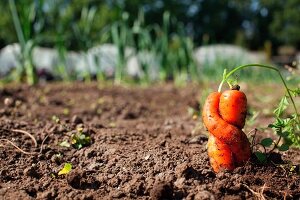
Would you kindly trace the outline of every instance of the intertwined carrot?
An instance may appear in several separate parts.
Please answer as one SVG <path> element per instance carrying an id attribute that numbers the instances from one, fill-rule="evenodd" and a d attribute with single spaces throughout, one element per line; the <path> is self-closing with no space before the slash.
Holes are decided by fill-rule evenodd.
<path id="1" fill-rule="evenodd" d="M 208 143 L 208 155 L 209 155 L 211 164 L 215 172 L 218 172 L 223 169 L 232 170 L 236 167 L 241 165 L 250 159 L 251 151 L 250 144 L 245 133 L 241 130 L 244 126 L 247 106 L 247 102 L 245 94 L 237 90 L 229 90 L 222 93 L 218 92 L 214 92 L 209 95 L 204 105 L 202 116 L 203 117 L 203 121 L 208 130 L 211 134 Z"/>

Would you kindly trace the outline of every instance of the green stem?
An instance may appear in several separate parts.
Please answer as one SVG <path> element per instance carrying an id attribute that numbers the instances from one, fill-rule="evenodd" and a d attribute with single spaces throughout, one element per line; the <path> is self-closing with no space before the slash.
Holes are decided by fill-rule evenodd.
<path id="1" fill-rule="evenodd" d="M 258 67 L 270 69 L 276 71 L 279 75 L 290 98 L 293 105 L 294 109 L 295 110 L 298 123 L 300 123 L 300 121 L 298 111 L 295 104 L 294 100 L 286 83 L 282 75 L 279 70 L 275 67 L 270 66 L 261 64 L 249 64 L 245 65 L 242 65 L 237 67 L 232 70 L 224 77 L 219 86 L 218 91 L 219 92 L 221 92 L 222 88 L 223 85 L 225 81 L 227 81 L 228 78 L 237 71 L 243 69 L 243 68 L 252 67 Z"/>
<path id="2" fill-rule="evenodd" d="M 9 4 L 12 15 L 13 21 L 16 31 L 18 39 L 22 48 L 24 49 L 25 45 L 25 40 L 24 33 L 23 33 L 19 18 L 16 7 L 15 2 L 14 0 L 9 0 Z"/>
<path id="3" fill-rule="evenodd" d="M 282 137 L 283 136 L 279 136 L 278 140 L 277 141 L 274 145 L 273 148 L 267 153 L 269 154 L 268 157 L 269 158 L 272 152 L 277 148 L 278 148 L 279 142 L 281 141 Z"/>

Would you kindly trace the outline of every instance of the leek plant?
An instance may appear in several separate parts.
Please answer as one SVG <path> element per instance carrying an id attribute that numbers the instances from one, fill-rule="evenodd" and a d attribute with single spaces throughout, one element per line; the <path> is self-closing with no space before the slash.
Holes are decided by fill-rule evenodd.
<path id="1" fill-rule="evenodd" d="M 144 84 L 148 84 L 151 80 L 151 63 L 152 63 L 150 59 L 155 55 L 154 48 L 152 47 L 153 41 L 151 37 L 151 27 L 145 27 L 145 21 L 144 14 L 143 10 L 139 10 L 138 16 L 137 21 L 136 19 L 132 28 L 133 35 L 135 38 L 135 46 L 136 50 L 135 54 L 136 54 L 138 62 L 141 68 L 143 74 L 141 75 L 140 79 Z"/>
<path id="2" fill-rule="evenodd" d="M 31 39 L 31 23 L 33 20 L 35 16 L 35 6 L 33 2 L 29 7 L 25 6 L 22 11 L 25 16 L 24 18 L 23 16 L 22 27 L 20 22 L 20 18 L 17 11 L 15 1 L 13 0 L 9 0 L 10 11 L 11 11 L 12 16 L 14 25 L 17 35 L 18 40 L 20 45 L 20 54 L 18 58 L 19 65 L 17 68 L 17 81 L 21 81 L 24 74 L 25 74 L 27 83 L 30 85 L 36 84 L 38 80 L 37 78 L 36 69 L 33 63 L 32 57 L 32 53 L 35 43 L 34 39 Z"/>
<path id="3" fill-rule="evenodd" d="M 64 44 L 64 40 L 62 34 L 63 33 L 59 33 L 57 37 L 56 45 L 56 49 L 58 54 L 58 65 L 56 66 L 58 73 L 58 74 L 62 79 L 64 81 L 70 81 L 71 79 L 71 78 L 67 69 L 67 62 L 66 60 L 67 50 Z"/>
<path id="4" fill-rule="evenodd" d="M 79 47 L 80 45 L 82 50 L 81 53 L 82 57 L 83 57 L 86 69 L 84 69 L 83 76 L 86 82 L 87 81 L 91 81 L 91 72 L 88 60 L 87 53 L 88 49 L 92 47 L 93 43 L 91 36 L 92 27 L 95 16 L 97 10 L 94 6 L 90 8 L 84 7 L 81 12 L 81 17 L 78 23 L 74 23 L 73 22 L 72 27 L 76 38 L 79 43 Z"/>
<path id="5" fill-rule="evenodd" d="M 133 40 L 132 35 L 132 31 L 129 27 L 128 22 L 129 14 L 125 12 L 122 15 L 122 20 L 114 23 L 111 28 L 111 37 L 113 42 L 117 47 L 117 62 L 115 70 L 114 81 L 116 84 L 120 84 L 123 78 L 124 74 L 124 69 L 126 65 L 127 61 L 126 51 L 126 47 L 128 47 L 132 41 Z"/>

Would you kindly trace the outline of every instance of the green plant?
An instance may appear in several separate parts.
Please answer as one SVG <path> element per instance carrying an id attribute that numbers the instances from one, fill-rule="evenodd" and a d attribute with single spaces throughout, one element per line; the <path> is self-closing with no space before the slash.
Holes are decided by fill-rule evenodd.
<path id="1" fill-rule="evenodd" d="M 59 57 L 59 62 L 55 69 L 59 78 L 66 81 L 78 78 L 90 81 L 92 72 L 89 58 L 94 59 L 95 63 L 97 80 L 102 81 L 108 79 L 100 65 L 103 62 L 99 58 L 104 56 L 88 57 L 89 49 L 96 44 L 100 44 L 104 42 L 111 42 L 117 47 L 116 66 L 114 73 L 114 83 L 120 83 L 124 80 L 130 82 L 147 84 L 156 81 L 166 81 L 170 80 L 174 81 L 176 85 L 182 85 L 189 81 L 195 81 L 204 82 L 208 80 L 214 80 L 221 75 L 225 66 L 229 67 L 238 65 L 247 61 L 245 55 L 238 55 L 233 58 L 228 58 L 221 53 L 216 51 L 216 59 L 212 62 L 208 59 L 204 62 L 203 66 L 197 66 L 194 59 L 194 39 L 185 30 L 183 23 L 179 22 L 170 12 L 166 11 L 163 13 L 161 25 L 157 24 L 147 24 L 144 11 L 141 8 L 137 17 L 132 21 L 132 15 L 126 12 L 121 13 L 120 20 L 113 22 L 103 23 L 99 19 L 100 15 L 108 15 L 107 7 L 97 7 L 92 3 L 89 5 L 82 3 L 82 8 L 73 8 L 73 4 L 66 4 L 64 8 L 61 2 L 57 1 L 49 2 L 49 10 L 45 11 L 41 9 L 44 5 L 44 1 L 35 1 L 31 6 L 27 6 L 20 14 L 20 20 L 15 9 L 11 9 L 15 20 L 14 21 L 21 47 L 20 67 L 17 72 L 21 79 L 24 74 L 28 77 L 27 82 L 32 83 L 37 81 L 35 69 L 31 58 L 32 50 L 35 44 L 39 42 L 50 46 L 54 44 L 57 50 Z M 84 71 L 78 72 L 71 68 L 67 68 L 66 57 L 68 48 L 80 50 L 85 66 Z M 258 70 L 244 70 L 240 72 L 239 77 L 244 80 L 273 80 L 272 73 L 262 73 Z M 137 77 L 129 77 L 124 73 L 128 58 L 134 54 L 136 55 L 142 73 Z M 45 24 L 54 25 L 55 35 L 49 33 L 45 28 Z M 33 26 L 40 27 L 36 32 L 31 31 Z M 68 27 L 72 27 L 71 32 L 67 31 Z M 75 9 L 76 13 L 73 16 L 72 10 Z M 10 0 L 11 4 L 14 4 L 14 0 Z M 35 21 L 42 21 L 36 25 Z M 62 19 L 56 22 L 57 18 Z M 54 13 L 57 17 L 53 17 Z M 130 56 L 128 53 L 130 48 Z"/>
<path id="2" fill-rule="evenodd" d="M 135 53 L 137 57 L 139 63 L 141 67 L 142 73 L 143 71 L 142 77 L 139 78 L 145 83 L 149 83 L 151 81 L 150 78 L 150 73 L 151 61 L 147 56 L 151 55 L 155 55 L 155 49 L 153 48 L 154 44 L 152 46 L 153 40 L 151 36 L 152 27 L 145 27 L 145 22 L 144 13 L 142 9 L 139 12 L 138 17 L 134 22 L 132 29 L 133 37 L 137 39 L 134 40 L 135 43 L 136 51 Z"/>
<path id="3" fill-rule="evenodd" d="M 60 121 L 59 117 L 58 117 L 55 115 L 53 115 L 51 119 L 52 119 L 52 121 L 58 124 L 60 123 Z"/>
<path id="4" fill-rule="evenodd" d="M 230 80 L 230 76 L 234 74 L 235 72 L 244 68 L 251 67 L 259 67 L 269 69 L 277 72 L 286 90 L 286 94 L 282 98 L 277 106 L 274 111 L 275 117 L 275 121 L 271 124 L 268 127 L 273 129 L 278 137 L 279 138 L 275 141 L 271 138 L 266 138 L 262 139 L 259 143 L 253 144 L 254 147 L 260 146 L 263 150 L 256 148 L 255 154 L 259 161 L 266 162 L 268 158 L 275 149 L 282 151 L 287 151 L 291 145 L 300 149 L 300 124 L 299 113 L 295 104 L 294 97 L 300 97 L 300 88 L 290 89 L 287 85 L 282 75 L 278 69 L 274 67 L 265 65 L 257 64 L 249 64 L 237 67 L 228 73 L 224 70 L 223 79 L 221 83 L 220 83 L 218 91 L 221 91 L 223 83 L 226 82 L 231 86 Z M 285 111 L 291 103 L 294 110 L 294 113 L 290 115 L 286 115 Z M 266 149 L 270 147 L 271 148 L 268 152 Z M 254 134 L 253 141 L 255 138 Z"/>
<path id="5" fill-rule="evenodd" d="M 91 137 L 83 133 L 83 129 L 82 128 L 78 128 L 76 133 L 72 134 L 70 137 L 69 141 L 67 140 L 64 141 L 59 144 L 59 145 L 63 147 L 67 147 L 67 148 L 72 146 L 77 149 L 81 149 L 83 147 L 87 146 L 91 144 Z"/>
<path id="6" fill-rule="evenodd" d="M 91 72 L 87 56 L 87 52 L 90 47 L 92 47 L 93 40 L 91 38 L 91 33 L 95 16 L 97 10 L 95 6 L 90 8 L 84 7 L 81 12 L 81 16 L 79 22 L 77 23 L 73 23 L 72 26 L 75 35 L 78 43 L 82 50 L 81 54 L 84 60 L 86 67 L 86 68 L 83 73 L 83 76 L 86 81 L 91 81 Z"/>
<path id="7" fill-rule="evenodd" d="M 111 27 L 111 37 L 113 42 L 117 47 L 117 62 L 114 77 L 114 81 L 116 84 L 120 84 L 123 78 L 124 74 L 124 69 L 126 65 L 127 60 L 126 53 L 126 48 L 130 43 L 132 40 L 132 32 L 128 25 L 128 22 L 129 14 L 125 12 L 122 15 L 122 20 L 114 23 Z"/>
<path id="8" fill-rule="evenodd" d="M 89 145 L 91 143 L 91 139 L 90 136 L 85 135 L 87 134 L 82 133 L 82 129 L 81 131 L 79 130 L 77 134 L 73 134 L 71 137 L 71 143 L 76 149 L 80 149 L 85 146 Z"/>
<path id="9" fill-rule="evenodd" d="M 69 173 L 72 169 L 72 164 L 70 163 L 65 163 L 63 168 L 58 172 L 58 175 L 64 175 Z"/>
<path id="10" fill-rule="evenodd" d="M 33 64 L 32 55 L 32 51 L 34 47 L 35 43 L 33 39 L 29 37 L 31 37 L 31 24 L 34 19 L 35 15 L 35 10 L 34 3 L 31 4 L 31 6 L 24 6 L 22 11 L 25 16 L 23 17 L 23 21 L 22 25 L 21 25 L 19 16 L 16 7 L 15 1 L 13 0 L 9 0 L 9 4 L 15 28 L 20 45 L 21 49 L 20 50 L 20 57 L 18 58 L 19 64 L 19 66 L 17 70 L 17 78 L 20 82 L 24 73 L 25 74 L 27 79 L 27 83 L 31 85 L 36 84 L 38 80 L 37 78 L 35 66 Z"/>
<path id="11" fill-rule="evenodd" d="M 60 32 L 57 34 L 56 49 L 58 53 L 58 65 L 56 66 L 57 70 L 59 76 L 61 76 L 62 80 L 66 81 L 70 81 L 71 78 L 68 72 L 66 62 L 66 58 L 67 50 L 65 46 L 64 41 L 63 33 Z"/>

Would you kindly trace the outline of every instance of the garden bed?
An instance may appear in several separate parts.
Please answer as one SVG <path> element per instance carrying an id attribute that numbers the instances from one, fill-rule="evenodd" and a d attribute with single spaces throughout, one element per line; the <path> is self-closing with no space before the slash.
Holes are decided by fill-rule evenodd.
<path id="1" fill-rule="evenodd" d="M 148 88 L 111 86 L 99 87 L 95 84 L 71 83 L 73 84 L 50 84 L 43 86 L 8 86 L 0 90 L 0 170 L 0 196 L 4 199 L 109 199 L 117 198 L 124 199 L 269 199 L 300 199 L 300 178 L 299 174 L 300 150 L 292 149 L 282 154 L 274 154 L 271 164 L 262 165 L 253 159 L 243 167 L 239 167 L 232 172 L 222 172 L 216 175 L 210 167 L 206 150 L 207 136 L 199 117 L 188 112 L 188 108 L 199 109 L 199 101 L 205 93 L 199 86 L 191 85 L 179 89 L 170 84 L 153 86 Z M 61 146 L 62 141 L 67 141 L 71 143 L 70 138 L 79 131 L 91 138 L 90 143 L 79 149 Z M 250 125 L 246 125 L 245 132 L 249 132 L 255 125 L 267 125 L 271 120 L 271 116 L 266 114 Z M 250 98 L 249 106 L 255 110 L 262 110 L 271 106 L 267 103 L 257 103 L 254 96 Z M 72 169 L 67 175 L 57 175 L 66 163 L 72 163 Z M 26 152 L 21 152 L 2 139 L 8 139 Z M 37 147 L 35 147 L 32 139 L 21 131 L 31 133 L 37 141 Z M 251 91 L 251 87 L 246 90 Z"/>

